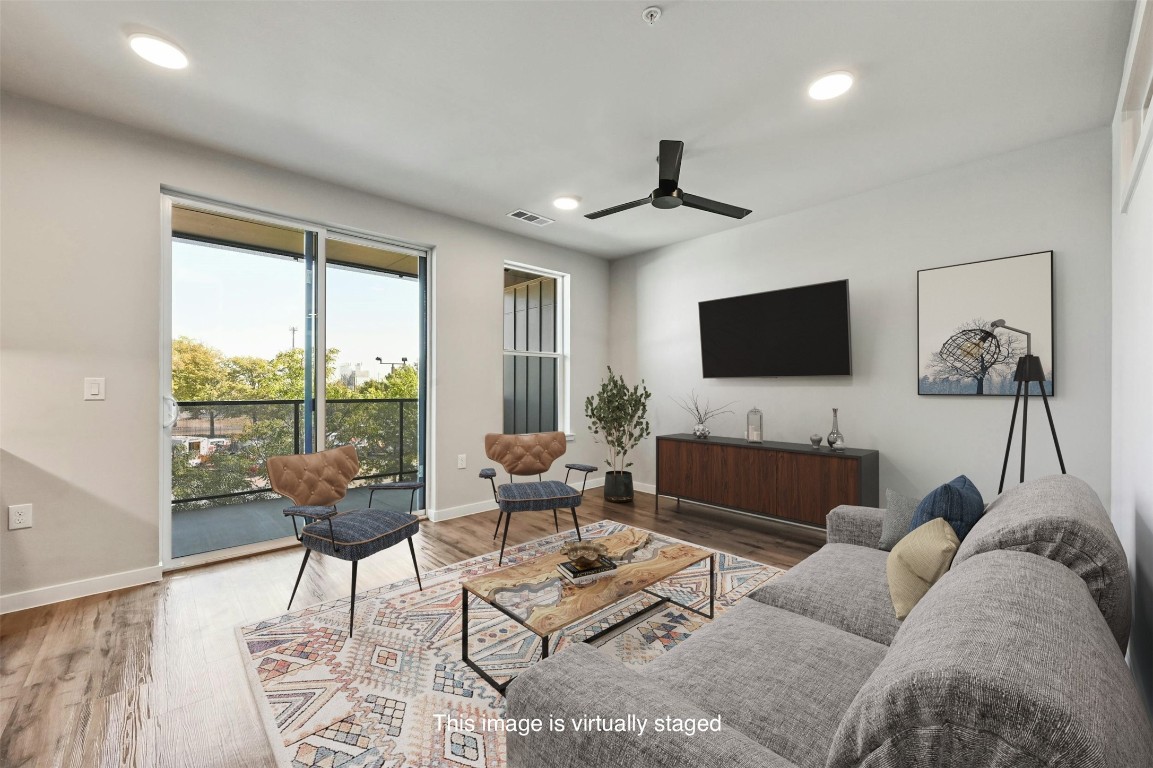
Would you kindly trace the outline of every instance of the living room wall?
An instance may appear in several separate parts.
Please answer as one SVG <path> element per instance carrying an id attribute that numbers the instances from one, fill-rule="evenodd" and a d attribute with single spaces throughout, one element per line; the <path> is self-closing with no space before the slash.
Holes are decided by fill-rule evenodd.
<path id="1" fill-rule="evenodd" d="M 607 356 L 607 264 L 601 259 L 405 205 L 313 178 L 6 94 L 0 106 L 0 147 L 4 160 L 0 198 L 2 269 L 2 430 L 0 434 L 0 505 L 34 503 L 35 528 L 17 531 L 0 530 L 0 592 L 5 596 L 89 579 L 42 595 L 55 599 L 149 580 L 159 575 L 160 348 L 168 341 L 160 338 L 161 185 L 311 221 L 351 227 L 434 246 L 434 419 L 431 514 L 445 516 L 491 505 L 491 491 L 475 475 L 483 461 L 483 435 L 502 426 L 502 367 L 503 261 L 514 260 L 572 274 L 573 432 L 570 460 L 597 463 L 601 453 L 588 434 L 578 400 L 596 387 Z M 80 380 L 87 375 L 107 378 L 107 401 L 82 402 Z M 468 454 L 468 470 L 456 470 L 455 456 Z"/>
<path id="2" fill-rule="evenodd" d="M 1134 618 L 1129 653 L 1130 662 L 1149 709 L 1153 714 L 1153 472 L 1153 340 L 1153 163 L 1147 158 L 1126 210 L 1122 213 L 1123 183 L 1128 174 L 1119 167 L 1124 160 L 1121 150 L 1121 98 L 1114 126 L 1114 147 L 1112 323 L 1113 327 L 1112 493 L 1114 522 L 1129 555 L 1134 588 Z M 1141 17 L 1139 13 L 1134 19 L 1134 35 Z M 1143 13 L 1153 13 L 1153 8 L 1146 6 Z"/>
<path id="3" fill-rule="evenodd" d="M 917 270 L 1047 250 L 1055 251 L 1055 361 L 1056 395 L 1051 404 L 1067 468 L 1090 483 L 1108 506 L 1110 491 L 1110 136 L 1105 128 L 982 160 L 787 215 L 632 257 L 613 264 L 611 361 L 631 382 L 643 378 L 654 395 L 650 402 L 653 434 L 690 432 L 693 422 L 673 401 L 695 389 L 715 407 L 734 400 L 733 413 L 711 424 L 716 435 L 743 436 L 746 411 L 755 405 L 763 410 L 766 439 L 806 444 L 810 433 L 829 433 L 832 407 L 840 408 L 840 426 L 849 446 L 880 450 L 881 487 L 917 496 L 964 472 L 988 499 L 995 497 L 1012 406 L 1012 399 L 917 395 Z M 852 377 L 702 380 L 697 314 L 698 301 L 845 278 L 850 280 L 853 368 Z M 1027 477 L 1060 471 L 1038 402 L 1030 423 Z M 653 484 L 655 445 L 650 439 L 636 452 L 636 481 Z M 704 215 L 695 211 L 679 210 L 659 215 Z"/>

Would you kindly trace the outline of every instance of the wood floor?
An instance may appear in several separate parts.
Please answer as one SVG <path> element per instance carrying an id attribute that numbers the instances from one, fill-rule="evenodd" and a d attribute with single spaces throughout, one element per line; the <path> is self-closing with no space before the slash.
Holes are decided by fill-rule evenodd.
<path id="1" fill-rule="evenodd" d="M 273 759 L 246 679 L 233 628 L 283 612 L 301 558 L 297 547 L 168 574 L 161 582 L 0 616 L 0 766 L 138 766 L 142 768 L 274 765 Z M 662 498 L 659 512 L 651 495 L 638 493 L 633 504 L 606 503 L 599 489 L 590 490 L 578 514 L 582 525 L 609 518 L 780 567 L 790 567 L 824 544 L 823 532 L 693 505 Z M 492 534 L 496 521 L 496 511 L 438 523 L 424 522 L 415 541 L 422 570 L 440 567 L 495 550 Z M 346 595 L 350 587 L 350 564 L 332 558 L 312 557 L 293 607 L 301 607 Z M 408 547 L 397 546 L 360 563 L 358 589 L 365 590 L 412 575 Z M 524 542 L 554 533 L 550 514 L 523 513 L 514 516 L 508 543 Z"/>

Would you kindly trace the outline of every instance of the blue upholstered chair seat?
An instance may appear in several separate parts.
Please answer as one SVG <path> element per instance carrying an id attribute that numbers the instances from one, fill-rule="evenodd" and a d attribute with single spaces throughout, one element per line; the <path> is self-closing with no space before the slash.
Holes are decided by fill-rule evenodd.
<path id="1" fill-rule="evenodd" d="M 572 508 L 580 505 L 582 500 L 581 492 L 562 482 L 550 480 L 530 482 L 501 484 L 497 490 L 497 501 L 501 510 L 505 512 L 553 510 L 559 508 Z"/>
<path id="2" fill-rule="evenodd" d="M 419 531 L 419 521 L 417 517 L 406 513 L 382 509 L 368 508 L 340 513 L 328 520 L 318 520 L 304 526 L 302 542 L 305 546 L 320 553 L 351 561 L 357 561 L 411 537 Z"/>

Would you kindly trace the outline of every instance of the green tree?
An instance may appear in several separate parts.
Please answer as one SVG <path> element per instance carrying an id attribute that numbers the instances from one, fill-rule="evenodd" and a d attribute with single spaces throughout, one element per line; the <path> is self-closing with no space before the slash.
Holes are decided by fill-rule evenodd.
<path id="1" fill-rule="evenodd" d="M 172 354 L 172 384 L 174 397 L 180 401 L 203 401 L 220 399 L 230 379 L 229 371 L 223 354 L 218 350 L 186 336 L 181 336 L 173 341 Z"/>
<path id="2" fill-rule="evenodd" d="M 270 384 L 273 375 L 272 366 L 270 361 L 255 357 L 247 356 L 238 356 L 225 359 L 224 364 L 231 389 L 232 399 L 271 399 L 262 397 L 262 393 L 266 391 Z"/>
<path id="3" fill-rule="evenodd" d="M 239 397 L 235 379 L 231 374 L 229 362 L 220 351 L 183 335 L 173 342 L 172 357 L 172 386 L 174 398 L 179 401 L 213 401 Z M 209 421 L 209 437 L 216 437 L 216 419 L 222 415 L 222 409 L 218 406 L 206 406 L 199 411 L 201 416 Z"/>
<path id="4" fill-rule="evenodd" d="M 419 389 L 419 376 L 416 366 L 405 365 L 394 368 L 385 379 L 365 382 L 344 397 L 356 400 L 388 400 L 393 402 L 329 402 L 326 414 L 326 424 L 333 443 L 356 445 L 360 459 L 362 475 L 393 475 L 416 470 L 418 462 L 419 414 L 416 401 Z M 338 399 L 329 386 L 329 401 Z"/>
<path id="5" fill-rule="evenodd" d="M 417 399 L 419 392 L 419 375 L 415 366 L 405 364 L 392 370 L 383 380 L 372 380 L 364 383 L 357 388 L 355 397 L 382 399 Z"/>
<path id="6" fill-rule="evenodd" d="M 335 373 L 339 349 L 331 348 L 325 357 L 327 400 L 395 400 L 391 403 L 328 403 L 324 444 L 355 444 L 361 456 L 362 474 L 383 475 L 415 470 L 417 463 L 419 418 L 415 401 L 419 390 L 419 375 L 415 366 L 399 366 L 382 381 L 369 381 L 357 388 L 348 387 Z M 268 457 L 297 451 L 294 436 L 301 426 L 293 423 L 299 411 L 290 405 L 269 404 L 217 405 L 199 410 L 209 421 L 210 436 L 215 436 L 218 419 L 226 419 L 231 445 L 218 447 L 210 454 L 188 453 L 182 445 L 173 445 L 173 497 L 192 498 L 254 489 L 267 484 L 263 470 Z M 173 391 L 179 401 L 236 400 L 304 400 L 304 350 L 283 350 L 269 359 L 248 356 L 224 357 L 221 352 L 186 336 L 173 341 Z M 236 497 L 238 503 L 251 497 Z M 220 502 L 204 502 L 194 507 Z"/>
<path id="7" fill-rule="evenodd" d="M 195 498 L 250 490 L 252 485 L 249 479 L 250 460 L 247 456 L 219 451 L 203 458 L 195 454 L 189 454 L 181 444 L 174 443 L 172 447 L 172 477 L 173 497 L 180 499 Z M 191 508 L 207 506 L 212 502 L 194 502 L 183 505 Z"/>

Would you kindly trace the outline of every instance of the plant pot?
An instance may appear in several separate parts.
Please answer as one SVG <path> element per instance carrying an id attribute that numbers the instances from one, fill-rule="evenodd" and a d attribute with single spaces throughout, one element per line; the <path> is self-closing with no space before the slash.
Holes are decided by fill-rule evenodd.
<path id="1" fill-rule="evenodd" d="M 633 501 L 633 490 L 632 473 L 627 471 L 609 471 L 605 473 L 604 498 L 608 501 L 621 503 Z"/>

